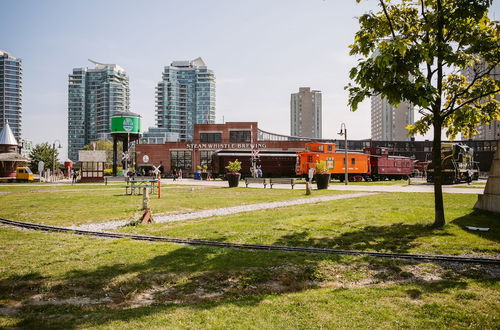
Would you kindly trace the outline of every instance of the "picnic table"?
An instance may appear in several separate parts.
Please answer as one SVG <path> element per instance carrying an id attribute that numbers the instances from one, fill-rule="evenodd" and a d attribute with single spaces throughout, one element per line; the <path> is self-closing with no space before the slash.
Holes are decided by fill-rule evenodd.
<path id="1" fill-rule="evenodd" d="M 141 194 L 142 192 L 142 188 L 147 188 L 151 189 L 148 191 L 152 194 L 157 192 L 156 191 L 158 180 L 156 179 L 128 179 L 130 180 L 127 180 L 126 191 L 126 195 Z"/>

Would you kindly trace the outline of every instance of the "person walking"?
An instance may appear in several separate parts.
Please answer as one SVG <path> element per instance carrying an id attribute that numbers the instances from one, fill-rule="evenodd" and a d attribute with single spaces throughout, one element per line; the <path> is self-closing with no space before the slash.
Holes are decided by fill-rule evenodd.
<path id="1" fill-rule="evenodd" d="M 314 178 L 315 169 L 314 167 L 310 167 L 308 171 L 308 174 L 309 184 L 312 184 L 313 176 Z"/>
<path id="2" fill-rule="evenodd" d="M 468 185 L 470 185 L 472 181 L 473 177 L 473 173 L 471 169 L 470 168 L 467 172 L 467 181 Z"/>
<path id="3" fill-rule="evenodd" d="M 257 169 L 257 176 L 258 178 L 262 178 L 263 176 L 263 172 L 261 168 L 261 167 L 260 165 Z"/>
<path id="4" fill-rule="evenodd" d="M 183 169 L 179 168 L 178 173 L 178 178 L 180 182 L 182 179 L 182 170 Z"/>
<path id="5" fill-rule="evenodd" d="M 78 174 L 76 170 L 73 170 L 72 177 L 72 184 L 76 183 L 77 181 Z"/>

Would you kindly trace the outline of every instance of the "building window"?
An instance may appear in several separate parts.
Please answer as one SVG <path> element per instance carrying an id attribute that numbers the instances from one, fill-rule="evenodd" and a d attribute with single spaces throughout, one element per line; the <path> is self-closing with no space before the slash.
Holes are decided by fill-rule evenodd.
<path id="1" fill-rule="evenodd" d="M 251 131 L 230 131 L 230 142 L 250 142 L 251 140 Z"/>
<path id="2" fill-rule="evenodd" d="M 218 143 L 221 142 L 221 138 L 222 134 L 220 133 L 200 133 L 200 141 L 203 142 L 214 142 Z"/>
<path id="3" fill-rule="evenodd" d="M 203 168 L 204 165 L 206 165 L 208 170 L 211 170 L 212 161 L 212 157 L 213 151 L 211 150 L 201 150 L 200 153 L 200 166 Z"/>
<path id="4" fill-rule="evenodd" d="M 192 159 L 192 152 L 190 151 L 171 151 L 171 169 L 176 169 L 180 168 L 184 170 L 189 170 L 191 169 Z"/>

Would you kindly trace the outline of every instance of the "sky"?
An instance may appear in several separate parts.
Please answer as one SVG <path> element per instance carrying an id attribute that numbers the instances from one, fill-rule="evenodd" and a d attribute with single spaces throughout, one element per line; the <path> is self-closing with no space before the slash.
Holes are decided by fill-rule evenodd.
<path id="1" fill-rule="evenodd" d="M 281 134 L 290 134 L 290 94 L 298 91 L 299 87 L 310 87 L 323 93 L 323 137 L 337 139 L 341 123 L 346 123 L 350 139 L 370 139 L 370 103 L 366 100 L 355 113 L 349 110 L 344 86 L 349 82 L 348 71 L 357 61 L 347 53 L 358 26 L 357 17 L 372 9 L 377 9 L 375 0 L 366 0 L 358 4 L 353 0 L 186 0 L 180 1 L 160 0 L 156 1 L 102 0 L 69 1 L 65 0 L 0 0 L 0 48 L 23 60 L 23 137 L 35 143 L 61 141 L 61 159 L 67 158 L 67 94 L 68 76 L 75 67 L 94 67 L 88 60 L 118 64 L 126 70 L 130 80 L 130 109 L 143 117 L 143 129 L 154 125 L 155 102 L 154 93 L 164 67 L 177 60 L 190 60 L 201 57 L 216 76 L 216 122 L 229 121 L 258 121 L 260 129 Z M 496 0 L 491 9 L 491 17 L 500 18 L 500 4 Z"/>

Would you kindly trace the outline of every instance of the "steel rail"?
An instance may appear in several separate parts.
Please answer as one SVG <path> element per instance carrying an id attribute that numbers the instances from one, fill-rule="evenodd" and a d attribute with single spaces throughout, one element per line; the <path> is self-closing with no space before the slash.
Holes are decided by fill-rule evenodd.
<path id="1" fill-rule="evenodd" d="M 296 252 L 317 253 L 345 255 L 369 256 L 380 258 L 403 259 L 434 261 L 438 261 L 500 265 L 500 259 L 496 258 L 444 255 L 379 252 L 348 250 L 325 248 L 284 246 L 274 245 L 251 244 L 224 242 L 165 237 L 141 235 L 126 234 L 111 232 L 81 230 L 62 227 L 23 222 L 0 218 L 0 223 L 7 225 L 35 230 L 61 232 L 73 234 L 109 238 L 128 238 L 133 240 L 159 242 L 164 242 L 187 245 L 216 247 L 255 250 L 278 251 Z"/>

